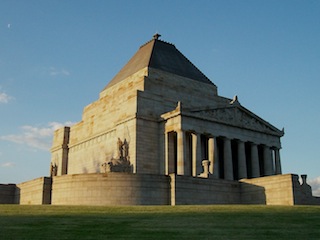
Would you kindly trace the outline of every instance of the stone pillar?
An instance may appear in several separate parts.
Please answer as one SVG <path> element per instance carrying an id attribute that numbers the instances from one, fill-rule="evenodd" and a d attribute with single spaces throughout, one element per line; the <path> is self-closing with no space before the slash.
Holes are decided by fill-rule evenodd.
<path id="1" fill-rule="evenodd" d="M 239 179 L 247 178 L 247 168 L 246 159 L 245 150 L 245 146 L 244 142 L 243 142 L 239 140 L 238 143 L 238 173 Z"/>
<path id="2" fill-rule="evenodd" d="M 217 139 L 215 136 L 214 141 L 214 150 L 215 148 L 214 155 L 214 163 L 213 176 L 214 178 L 218 178 L 222 177 L 220 175 L 220 164 L 219 153 L 219 149 L 217 143 Z"/>
<path id="3" fill-rule="evenodd" d="M 70 127 L 64 127 L 59 129 L 55 132 L 54 141 L 58 143 L 57 146 L 52 148 L 52 153 L 54 153 L 59 157 L 57 158 L 55 163 L 50 163 L 57 166 L 55 166 L 56 175 L 59 176 L 63 175 L 68 174 L 68 170 L 69 152 L 69 148 L 68 143 L 69 145 L 70 131 Z"/>
<path id="4" fill-rule="evenodd" d="M 169 173 L 169 139 L 167 131 L 165 134 L 165 175 L 168 175 Z"/>
<path id="5" fill-rule="evenodd" d="M 280 155 L 280 151 L 277 147 L 275 150 L 274 148 L 275 154 L 275 174 L 282 174 L 281 166 Z"/>
<path id="6" fill-rule="evenodd" d="M 192 176 L 192 134 L 189 132 L 185 132 L 185 152 L 186 154 L 184 159 L 185 165 L 185 174 L 183 175 Z"/>
<path id="7" fill-rule="evenodd" d="M 267 176 L 273 175 L 273 165 L 272 156 L 272 152 L 270 148 L 271 147 L 265 146 L 264 145 L 263 153 L 264 157 L 263 155 L 264 171 L 264 175 Z"/>
<path id="8" fill-rule="evenodd" d="M 166 135 L 166 152 L 167 150 L 166 159 L 166 174 L 176 173 L 175 164 L 176 158 L 175 160 L 175 156 L 176 148 L 175 150 L 176 144 L 176 132 L 168 132 Z"/>
<path id="9" fill-rule="evenodd" d="M 259 159 L 258 148 L 257 144 L 253 143 L 251 145 L 251 160 L 252 174 L 252 178 L 260 177 L 260 170 Z"/>
<path id="10" fill-rule="evenodd" d="M 234 180 L 233 171 L 232 154 L 231 144 L 231 140 L 227 138 L 223 138 L 224 140 L 224 176 L 226 180 Z"/>
<path id="11" fill-rule="evenodd" d="M 213 137 L 209 137 L 208 142 L 208 159 L 210 163 L 209 167 L 209 171 L 212 175 L 213 174 L 214 164 L 214 139 Z"/>
<path id="12" fill-rule="evenodd" d="M 210 174 L 212 174 L 214 178 L 219 178 L 219 159 L 217 143 L 217 139 L 214 137 L 210 137 L 209 140 L 208 145 L 209 159 L 210 163 L 209 170 Z"/>
<path id="13" fill-rule="evenodd" d="M 184 161 L 186 154 L 186 141 L 185 132 L 181 130 L 178 130 L 177 133 L 177 175 L 184 175 L 185 173 L 185 161 Z"/>
<path id="14" fill-rule="evenodd" d="M 200 134 L 198 134 L 192 133 L 192 171 L 192 176 L 196 177 L 198 175 L 201 173 L 201 161 L 202 163 L 201 154 L 201 138 Z"/>
<path id="15" fill-rule="evenodd" d="M 166 137 L 165 129 L 164 122 L 160 123 L 161 127 L 159 127 L 159 136 L 163 136 L 164 137 L 160 137 L 159 142 L 159 149 L 163 149 L 163 151 L 160 150 L 159 153 L 159 159 L 163 159 L 164 160 L 159 162 L 160 165 L 159 170 L 160 175 L 164 175 L 165 173 L 165 168 L 166 160 L 165 162 L 166 156 L 166 152 L 167 150 L 165 145 Z"/>

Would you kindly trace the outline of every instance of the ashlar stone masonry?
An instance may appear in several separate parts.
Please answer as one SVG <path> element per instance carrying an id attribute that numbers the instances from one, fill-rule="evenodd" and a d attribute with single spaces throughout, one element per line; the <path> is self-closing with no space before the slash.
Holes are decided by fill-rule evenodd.
<path id="1" fill-rule="evenodd" d="M 109 205 L 182 204 L 281 204 L 285 205 L 302 204 L 320 204 L 320 199 L 313 197 L 310 188 L 305 184 L 299 185 L 297 174 L 282 174 L 280 157 L 281 141 L 284 131 L 278 129 L 240 104 L 238 96 L 227 98 L 219 95 L 216 86 L 172 44 L 159 39 L 160 35 L 156 34 L 153 39 L 142 45 L 131 59 L 106 86 L 100 93 L 99 99 L 84 108 L 81 121 L 70 127 L 64 127 L 55 131 L 51 150 L 50 177 L 19 184 L 14 196 L 12 186 L 0 186 L 7 195 L 13 196 L 15 202 L 34 204 L 65 204 Z M 33 199 L 26 193 L 37 187 L 37 194 L 42 193 L 42 199 Z"/>
<path id="2" fill-rule="evenodd" d="M 279 130 L 244 107 L 240 104 L 237 97 L 230 99 L 218 95 L 216 86 L 171 44 L 160 40 L 157 34 L 152 40 L 143 45 L 133 57 L 102 91 L 98 100 L 84 108 L 82 121 L 71 127 L 65 127 L 56 131 L 53 142 L 51 163 L 54 175 L 94 173 L 110 171 L 123 171 L 141 174 L 154 174 L 167 175 L 172 173 L 189 176 L 196 177 L 203 173 L 203 160 L 208 167 L 208 172 L 204 175 L 219 179 L 236 180 L 281 174 L 280 150 L 281 146 L 280 139 L 285 132 Z M 119 142 L 126 142 L 123 146 L 119 146 Z"/>

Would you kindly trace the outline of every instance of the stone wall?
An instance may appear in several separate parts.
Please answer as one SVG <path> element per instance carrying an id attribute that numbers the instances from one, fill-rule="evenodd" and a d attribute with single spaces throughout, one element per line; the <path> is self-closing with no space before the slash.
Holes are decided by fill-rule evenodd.
<path id="1" fill-rule="evenodd" d="M 50 204 L 51 202 L 51 187 L 52 179 L 48 177 L 43 177 L 25 182 L 18 184 L 17 183 L 16 192 L 16 201 L 21 204 L 29 204 L 33 205 Z"/>
<path id="2" fill-rule="evenodd" d="M 112 159 L 117 157 L 117 139 L 120 138 L 123 142 L 125 138 L 129 142 L 130 148 L 130 161 L 133 166 L 133 172 L 136 172 L 136 121 L 135 119 L 137 107 L 137 90 L 143 90 L 144 85 L 143 82 L 146 68 L 135 75 L 116 85 L 102 91 L 98 100 L 85 107 L 83 111 L 82 120 L 70 128 L 70 136 L 68 144 L 68 165 L 67 174 L 95 173 L 99 173 L 101 164 Z M 61 152 L 63 139 L 63 130 L 59 129 L 55 133 L 53 141 L 51 162 L 58 165 L 58 175 L 64 175 L 59 173 L 59 169 L 62 168 L 61 164 L 63 157 Z"/>
<path id="3" fill-rule="evenodd" d="M 221 99 L 216 99 L 217 93 L 217 87 L 212 84 L 204 84 L 198 81 L 167 72 L 157 69 L 149 68 L 148 76 L 145 82 L 145 92 L 149 93 L 153 96 L 161 96 L 162 100 L 161 106 L 157 106 L 157 114 L 161 114 L 165 112 L 171 111 L 172 109 L 178 101 L 183 102 L 187 108 L 197 108 L 205 106 L 209 106 L 214 107 Z M 175 103 L 172 107 L 171 103 Z"/>
<path id="4" fill-rule="evenodd" d="M 16 185 L 14 184 L 0 184 L 0 204 L 14 204 L 15 202 L 15 197 Z"/>
<path id="5" fill-rule="evenodd" d="M 169 205 L 169 196 L 170 190 L 168 190 L 170 178 L 167 176 L 143 174 L 111 173 L 106 174 L 90 174 L 68 175 L 53 177 L 52 192 L 52 204 L 55 205 Z"/>
<path id="6" fill-rule="evenodd" d="M 243 204 L 255 204 L 278 205 L 294 205 L 293 185 L 292 174 L 286 174 L 284 175 L 277 175 L 257 178 L 247 179 L 240 180 L 241 184 L 241 200 Z"/>
<path id="7" fill-rule="evenodd" d="M 250 179 L 244 179 L 239 182 L 220 179 L 194 177 L 171 174 L 168 176 L 163 175 L 141 174 L 117 173 L 110 173 L 106 174 L 81 174 L 57 176 L 52 178 L 44 177 L 18 184 L 0 184 L 0 204 L 14 204 L 12 203 L 28 204 L 79 205 L 173 205 L 196 204 L 255 204 L 278 205 L 320 205 L 320 197 L 312 197 L 311 187 L 304 182 L 300 184 L 298 175 L 290 174 L 272 176 Z"/>
<path id="8" fill-rule="evenodd" d="M 238 182 L 225 180 L 221 179 L 213 179 L 189 177 L 170 174 L 171 180 L 171 205 L 199 204 L 240 204 L 240 185 Z"/>
<path id="9" fill-rule="evenodd" d="M 158 156 L 164 156 L 159 153 L 163 153 L 165 149 L 160 149 L 160 143 L 162 139 L 163 141 L 164 135 L 159 134 L 159 130 L 160 126 L 158 122 L 150 120 L 144 119 L 137 119 L 137 132 L 136 136 L 137 138 L 136 142 L 139 143 L 136 147 L 137 160 L 136 163 L 136 172 L 144 174 L 160 174 L 160 165 L 164 161 Z"/>

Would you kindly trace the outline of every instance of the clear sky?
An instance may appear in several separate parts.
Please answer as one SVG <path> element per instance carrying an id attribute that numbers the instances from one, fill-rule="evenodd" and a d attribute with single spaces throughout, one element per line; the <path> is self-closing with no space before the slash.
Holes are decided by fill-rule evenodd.
<path id="1" fill-rule="evenodd" d="M 285 135 L 282 139 L 281 157 L 283 173 L 308 174 L 308 180 L 320 196 L 316 183 L 320 184 L 320 109 L 320 1 L 272 0 L 223 0 L 219 1 L 209 0 L 190 1 L 186 0 L 137 1 L 77 0 L 62 1 L 58 0 L 1 0 L 0 5 L 0 183 L 18 183 L 49 174 L 50 152 L 53 131 L 56 127 L 80 121 L 83 107 L 98 99 L 99 93 L 139 48 L 143 44 L 151 39 L 153 34 L 160 32 L 162 40 L 172 43 L 210 79 L 217 85 L 219 95 L 231 98 L 237 94 L 241 104 L 278 128 L 285 128 Z"/>

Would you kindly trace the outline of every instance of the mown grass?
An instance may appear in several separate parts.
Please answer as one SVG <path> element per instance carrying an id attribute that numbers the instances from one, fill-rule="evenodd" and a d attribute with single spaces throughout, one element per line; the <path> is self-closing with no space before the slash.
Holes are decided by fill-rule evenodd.
<path id="1" fill-rule="evenodd" d="M 296 206 L 292 207 L 276 206 L 229 205 L 218 206 L 216 205 L 204 206 L 134 206 L 130 207 L 82 206 L 46 206 L 0 205 L 0 239 L 130 239 L 249 239 L 320 239 L 320 206 Z"/>

